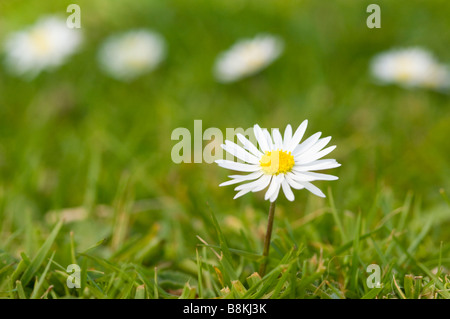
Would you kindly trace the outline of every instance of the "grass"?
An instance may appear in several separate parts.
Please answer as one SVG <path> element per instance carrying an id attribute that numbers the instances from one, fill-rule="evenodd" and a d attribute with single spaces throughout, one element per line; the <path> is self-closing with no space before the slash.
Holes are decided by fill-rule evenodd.
<path id="1" fill-rule="evenodd" d="M 56 225 L 45 241 L 32 257 L 23 252 L 19 259 L 2 250 L 1 286 L 2 298 L 65 298 L 69 297 L 100 298 L 328 298 L 449 298 L 449 287 L 450 279 L 444 266 L 448 264 L 448 248 L 441 244 L 434 248 L 432 231 L 440 226 L 449 207 L 434 212 L 434 219 L 417 204 L 417 199 L 409 195 L 401 207 L 391 206 L 387 192 L 381 192 L 372 210 L 366 214 L 347 212 L 340 213 L 338 208 L 326 205 L 318 209 L 312 207 L 305 213 L 305 217 L 289 222 L 281 211 L 277 219 L 267 273 L 262 279 L 257 272 L 261 258 L 260 252 L 263 221 L 249 206 L 247 214 L 252 216 L 246 225 L 235 225 L 242 222 L 235 218 L 220 223 L 212 210 L 204 221 L 210 226 L 190 241 L 196 253 L 189 256 L 185 252 L 177 262 L 160 254 L 176 254 L 176 234 L 165 236 L 161 228 L 155 227 L 145 235 L 130 239 L 108 257 L 100 257 L 105 250 L 111 250 L 112 241 L 98 243 L 83 251 L 79 250 L 73 239 L 70 229 L 79 221 Z M 66 265 L 73 263 L 81 265 L 80 288 L 69 289 L 65 283 L 71 272 L 66 272 Z M 365 269 L 371 264 L 378 264 L 381 269 L 380 280 L 381 288 L 369 288 L 366 282 L 372 272 Z M 341 233 L 335 228 L 335 215 L 343 226 Z M 328 227 L 334 230 L 328 239 L 323 239 Z M 221 223 L 228 229 L 226 236 L 222 231 Z"/>
<path id="2" fill-rule="evenodd" d="M 395 46 L 424 46 L 445 62 L 450 62 L 450 53 L 441 33 L 449 29 L 450 5 L 443 1 L 409 1 L 407 5 L 378 0 L 382 11 L 382 29 L 374 30 L 365 27 L 367 1 L 357 4 L 346 1 L 325 2 L 309 1 L 245 1 L 238 5 L 226 0 L 189 2 L 178 0 L 162 1 L 79 1 L 86 47 L 56 72 L 44 73 L 31 83 L 10 76 L 0 69 L 0 298 L 250 298 L 450 298 L 450 261 L 449 142 L 450 127 L 449 96 L 429 91 L 375 86 L 366 70 L 372 55 Z M 339 147 L 331 154 L 343 165 L 332 172 L 341 178 L 337 181 L 316 183 L 328 195 L 325 200 L 297 190 L 295 202 L 278 199 L 266 276 L 258 276 L 269 207 L 260 194 L 250 194 L 233 201 L 233 188 L 218 188 L 229 172 L 210 164 L 173 164 L 170 159 L 172 130 L 180 126 L 193 130 L 193 120 L 202 119 L 204 128 L 249 127 L 256 123 L 266 127 L 296 126 L 305 118 L 309 119 L 308 135 L 321 130 Z M 149 27 L 162 33 L 168 42 L 169 55 L 161 67 L 127 85 L 108 78 L 97 68 L 96 50 L 106 35 L 136 27 Z M 284 55 L 260 74 L 231 85 L 216 84 L 210 71 L 216 55 L 237 40 L 264 31 L 281 35 L 287 43 Z M 43 13 L 64 13 L 69 2 L 0 1 L 0 42 L 10 32 L 32 23 Z M 67 288 L 68 265 L 79 265 L 81 288 Z M 368 265 L 379 265 L 381 288 L 368 288 Z"/>

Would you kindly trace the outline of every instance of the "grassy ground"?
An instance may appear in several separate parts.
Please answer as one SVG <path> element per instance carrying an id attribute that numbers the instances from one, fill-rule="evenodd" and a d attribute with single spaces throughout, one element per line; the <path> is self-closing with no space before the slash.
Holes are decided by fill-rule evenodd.
<path id="1" fill-rule="evenodd" d="M 450 125 L 449 96 L 429 91 L 376 86 L 368 73 L 368 63 L 374 54 L 393 47 L 422 46 L 432 51 L 442 62 L 450 62 L 448 46 L 450 5 L 447 1 L 377 1 L 382 11 L 382 29 L 369 29 L 365 26 L 367 1 L 241 1 L 213 0 L 130 1 L 80 0 L 85 45 L 82 51 L 56 72 L 42 74 L 31 83 L 9 76 L 0 68 L 0 297 L 5 298 L 238 298 L 450 298 L 450 203 L 447 196 L 450 191 Z M 211 164 L 175 164 L 170 160 L 172 130 L 180 126 L 193 130 L 194 119 L 203 119 L 203 128 L 251 127 L 255 122 L 264 127 L 298 126 L 306 117 L 309 121 L 308 135 L 321 130 L 339 147 L 331 154 L 343 165 L 332 173 L 340 177 L 339 181 L 315 183 L 329 195 L 323 200 L 305 191 L 296 191 L 296 202 L 290 203 L 281 196 L 277 203 L 274 232 L 267 274 L 262 279 L 257 275 L 269 206 L 258 193 L 233 200 L 233 187 L 219 188 L 229 172 Z M 159 69 L 127 85 L 107 78 L 97 67 L 96 55 L 99 43 L 111 33 L 144 26 L 161 32 L 168 42 L 168 57 Z M 287 44 L 282 58 L 258 75 L 230 85 L 217 84 L 211 70 L 216 55 L 240 38 L 252 36 L 262 31 L 281 35 Z M 0 41 L 10 32 L 32 23 L 46 12 L 64 14 L 69 1 L 32 1 L 0 1 Z M 68 289 L 66 267 L 75 263 L 81 268 L 81 288 Z M 367 265 L 379 264 L 382 288 L 369 288 Z"/>

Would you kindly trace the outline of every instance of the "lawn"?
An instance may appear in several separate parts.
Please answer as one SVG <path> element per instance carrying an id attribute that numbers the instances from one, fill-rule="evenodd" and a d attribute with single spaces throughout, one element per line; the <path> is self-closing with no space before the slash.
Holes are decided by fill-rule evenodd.
<path id="1" fill-rule="evenodd" d="M 450 66 L 450 1 L 377 1 L 381 9 L 381 28 L 369 29 L 366 24 L 368 1 L 159 0 L 145 1 L 77 0 L 81 10 L 82 48 L 60 67 L 28 80 L 7 73 L 2 50 L 0 69 L 0 298 L 248 298 L 252 299 L 269 298 L 450 298 L 450 93 L 377 84 L 368 69 L 373 55 L 393 48 L 424 47 L 440 60 Z M 340 180 L 314 182 L 328 197 L 320 198 L 303 189 L 295 192 L 295 201 L 289 202 L 282 193 L 277 200 L 271 245 L 266 274 L 258 275 L 269 206 L 262 192 L 249 194 L 234 200 L 233 187 L 218 187 L 231 173 L 214 163 L 174 163 L 170 153 L 177 142 L 170 137 L 176 128 L 188 128 L 194 145 L 194 120 L 201 120 L 203 129 L 249 128 L 256 124 L 269 128 L 297 127 L 305 118 L 309 120 L 306 137 L 320 131 L 338 147 L 329 156 L 343 165 L 329 171 Z M 126 83 L 113 79 L 100 69 L 97 58 L 99 46 L 107 36 L 134 29 L 151 29 L 164 36 L 167 46 L 166 58 L 156 69 Z M 217 56 L 239 40 L 261 33 L 275 34 L 284 40 L 284 51 L 277 60 L 257 74 L 232 83 L 218 83 L 212 73 Z M 34 24 L 39 17 L 54 14 L 67 18 L 70 1 L 0 0 L 0 43 L 11 33 Z M 67 283 L 78 271 L 80 286 L 71 288 Z M 66 268 L 75 264 L 75 272 Z"/>

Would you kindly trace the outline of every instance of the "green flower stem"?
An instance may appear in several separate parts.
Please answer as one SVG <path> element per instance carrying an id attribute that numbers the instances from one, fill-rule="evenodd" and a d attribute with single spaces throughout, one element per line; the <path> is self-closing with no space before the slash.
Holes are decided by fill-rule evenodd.
<path id="1" fill-rule="evenodd" d="M 273 225 L 275 208 L 275 204 L 276 200 L 270 204 L 268 222 L 266 233 L 264 241 L 264 246 L 263 255 L 264 259 L 261 264 L 260 267 L 259 273 L 261 277 L 263 277 L 265 273 L 268 260 L 269 251 Z"/>

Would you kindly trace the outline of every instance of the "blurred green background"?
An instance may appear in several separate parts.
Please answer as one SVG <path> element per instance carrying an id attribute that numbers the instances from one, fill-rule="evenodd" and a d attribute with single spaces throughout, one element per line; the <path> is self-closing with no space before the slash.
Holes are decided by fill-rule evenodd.
<path id="1" fill-rule="evenodd" d="M 54 72 L 44 72 L 31 82 L 13 77 L 0 67 L 0 247 L 16 257 L 21 250 L 32 254 L 40 244 L 54 221 L 51 214 L 86 215 L 67 225 L 66 233 L 71 229 L 81 250 L 105 237 L 112 243 L 98 253 L 107 257 L 132 240 L 153 232 L 158 233 L 158 249 L 146 260 L 149 265 L 180 260 L 195 255 L 196 236 L 209 237 L 207 201 L 223 224 L 232 246 L 240 246 L 239 229 L 243 224 L 264 231 L 268 202 L 263 201 L 263 193 L 247 195 L 234 201 L 233 187 L 218 188 L 218 184 L 226 180 L 229 172 L 213 164 L 174 164 L 171 160 L 171 132 L 178 127 L 193 128 L 195 118 L 203 120 L 203 128 L 252 127 L 255 123 L 268 128 L 297 126 L 305 119 L 309 120 L 307 136 L 321 130 L 338 147 L 327 158 L 336 158 L 343 166 L 329 172 L 341 178 L 334 182 L 315 182 L 326 193 L 329 186 L 339 211 L 350 218 L 360 211 L 363 216 L 381 200 L 395 207 L 402 204 L 407 194 L 413 194 L 425 211 L 445 211 L 427 238 L 434 243 L 449 240 L 450 213 L 439 191 L 450 192 L 450 96 L 426 90 L 408 90 L 395 86 L 377 86 L 369 74 L 369 60 L 379 52 L 397 47 L 419 46 L 429 50 L 442 62 L 450 64 L 450 1 L 255 1 L 201 0 L 138 1 L 76 0 L 80 6 L 84 44 L 82 50 Z M 163 34 L 168 44 L 168 56 L 156 70 L 129 83 L 118 82 L 103 74 L 97 64 L 97 49 L 106 36 L 136 28 L 148 28 Z M 220 84 L 214 80 L 212 70 L 217 55 L 241 38 L 252 37 L 262 31 L 278 35 L 285 40 L 285 50 L 281 57 L 259 74 L 232 84 Z M 67 17 L 66 8 L 72 1 L 0 1 L 0 43 L 9 33 L 33 24 L 41 15 L 56 14 Z M 278 201 L 278 222 L 284 219 L 293 224 L 307 213 L 325 206 L 327 200 L 315 198 L 306 191 L 296 191 L 296 202 L 290 203 L 281 195 Z M 366 6 L 375 2 L 381 6 L 381 29 L 368 29 Z M 334 236 L 332 217 L 326 214 L 319 222 L 322 232 L 313 239 L 325 243 Z M 253 247 L 257 253 L 260 242 Z"/>

